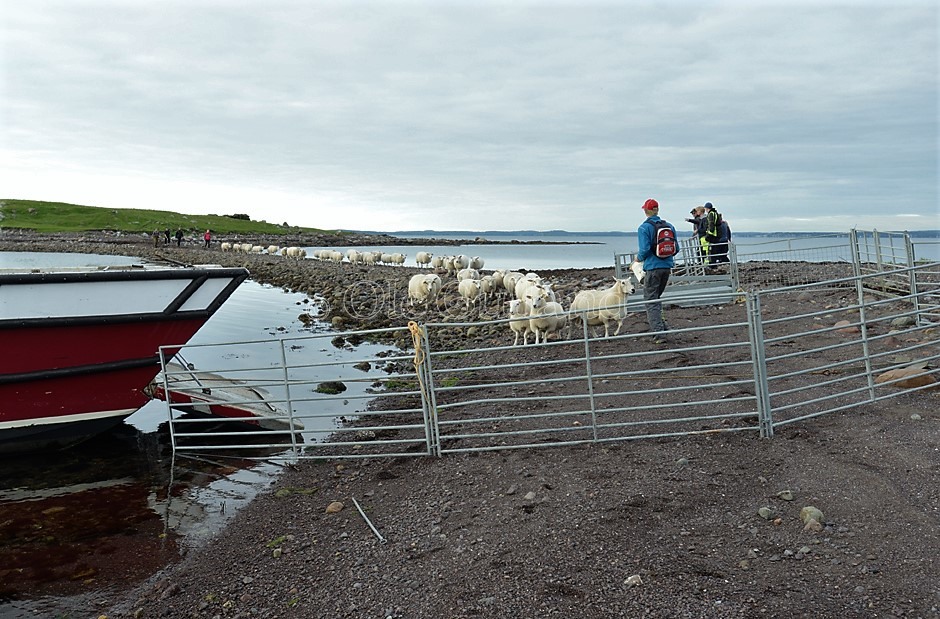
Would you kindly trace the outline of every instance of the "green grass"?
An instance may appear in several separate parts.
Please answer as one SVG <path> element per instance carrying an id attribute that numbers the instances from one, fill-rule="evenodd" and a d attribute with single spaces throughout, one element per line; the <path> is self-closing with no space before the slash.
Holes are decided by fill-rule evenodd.
<path id="1" fill-rule="evenodd" d="M 168 228 L 173 232 L 177 229 L 201 231 L 209 229 L 216 234 L 264 234 L 281 235 L 303 233 L 337 232 L 278 224 L 232 217 L 235 213 L 220 215 L 191 215 L 169 211 L 125 208 L 107 208 L 63 203 L 13 199 L 0 199 L 0 228 L 9 229 L 13 228 L 44 232 L 119 231 L 133 233 L 147 233 Z"/>

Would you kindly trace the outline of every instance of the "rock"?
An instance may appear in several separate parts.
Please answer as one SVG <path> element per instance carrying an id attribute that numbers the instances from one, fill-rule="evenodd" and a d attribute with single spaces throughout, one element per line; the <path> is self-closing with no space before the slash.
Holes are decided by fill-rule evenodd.
<path id="1" fill-rule="evenodd" d="M 524 495 L 524 500 L 528 501 L 532 501 L 536 499 L 536 494 L 534 491 L 530 491 Z"/>
<path id="2" fill-rule="evenodd" d="M 333 501 L 328 505 L 326 509 L 326 513 L 331 514 L 338 513 L 343 510 L 345 506 L 343 502 L 337 501 Z"/>
<path id="3" fill-rule="evenodd" d="M 931 372 L 920 364 L 917 364 L 903 368 L 897 368 L 881 374 L 874 379 L 876 384 L 890 383 L 888 386 L 911 389 L 935 384 L 938 381 L 928 372 Z"/>
<path id="4" fill-rule="evenodd" d="M 820 523 L 824 522 L 824 516 L 823 512 L 814 506 L 804 506 L 800 512 L 800 519 L 805 525 L 810 520 L 814 520 Z"/>
<path id="5" fill-rule="evenodd" d="M 783 490 L 778 492 L 776 496 L 780 499 L 786 501 L 791 501 L 795 498 L 791 490 Z"/>
<path id="6" fill-rule="evenodd" d="M 334 395 L 344 392 L 347 388 L 345 384 L 340 381 L 325 381 L 327 382 L 320 383 L 315 390 L 318 393 Z"/>
<path id="7" fill-rule="evenodd" d="M 774 512 L 772 508 L 764 506 L 757 510 L 758 515 L 762 518 L 766 520 L 770 520 L 774 516 Z"/>
<path id="8" fill-rule="evenodd" d="M 890 324 L 895 328 L 902 328 L 915 325 L 916 323 L 915 319 L 910 316 L 902 316 L 892 320 Z"/>
<path id="9" fill-rule="evenodd" d="M 643 585 L 643 581 L 640 575 L 637 574 L 629 576 L 625 581 L 624 584 L 630 587 L 635 586 Z"/>
<path id="10" fill-rule="evenodd" d="M 856 333 L 860 332 L 859 327 L 854 325 L 848 320 L 841 320 L 835 323 L 834 327 L 836 327 L 838 332 L 843 333 Z"/>

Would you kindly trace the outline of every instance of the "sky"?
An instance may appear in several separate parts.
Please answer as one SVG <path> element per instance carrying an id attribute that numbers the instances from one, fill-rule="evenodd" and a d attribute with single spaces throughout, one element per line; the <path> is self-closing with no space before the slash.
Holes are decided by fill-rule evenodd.
<path id="1" fill-rule="evenodd" d="M 270 0 L 0 0 L 0 198 L 46 200 L 107 207 L 160 209 L 195 214 L 248 214 L 252 220 L 329 229 L 371 230 L 635 230 L 644 218 L 640 207 L 648 197 L 660 201 L 662 218 L 680 223 L 694 206 L 711 201 L 737 231 L 771 232 L 940 229 L 938 192 L 938 75 L 940 4 L 936 0 L 724 2 L 681 0 L 634 1 Z"/>

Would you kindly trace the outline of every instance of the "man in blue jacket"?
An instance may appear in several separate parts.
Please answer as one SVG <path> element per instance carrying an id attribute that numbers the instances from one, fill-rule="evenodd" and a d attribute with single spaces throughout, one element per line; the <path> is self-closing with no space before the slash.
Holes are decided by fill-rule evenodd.
<path id="1" fill-rule="evenodd" d="M 642 207 L 647 219 L 638 227 L 638 252 L 635 258 L 635 262 L 641 262 L 645 271 L 644 282 L 644 298 L 647 302 L 646 309 L 647 317 L 651 332 L 658 333 L 653 341 L 657 344 L 663 344 L 669 341 L 663 333 L 669 329 L 662 315 L 662 304 L 658 301 L 666 288 L 674 262 L 674 257 L 660 257 L 656 255 L 656 237 L 657 233 L 655 223 L 662 221 L 659 216 L 659 206 L 657 201 L 653 199 L 647 199 Z M 670 223 L 664 222 L 673 232 L 675 237 L 675 229 Z"/>

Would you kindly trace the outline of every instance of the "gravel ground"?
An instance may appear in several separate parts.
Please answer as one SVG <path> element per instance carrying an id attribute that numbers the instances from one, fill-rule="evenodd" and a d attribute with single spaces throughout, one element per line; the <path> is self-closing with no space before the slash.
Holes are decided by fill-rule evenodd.
<path id="1" fill-rule="evenodd" d="M 107 617 L 399 617 L 403 618 L 480 617 L 940 617 L 940 417 L 935 389 L 784 427 L 769 441 L 744 433 L 710 434 L 678 439 L 651 439 L 611 445 L 494 452 L 458 456 L 305 462 L 287 469 L 271 490 L 243 509 L 221 535 L 134 589 L 103 592 L 99 604 Z M 357 279 L 382 279 L 400 287 L 414 269 L 380 267 L 369 270 L 310 262 L 287 270 L 273 258 L 212 253 L 213 261 L 247 266 L 256 279 L 328 299 Z M 166 254 L 186 263 L 204 251 L 44 238 L 46 248 L 145 256 Z M 612 270 L 552 273 L 564 291 L 611 276 Z M 34 240 L 0 239 L 0 249 L 35 249 Z M 339 328 L 367 326 L 337 310 L 330 318 Z M 818 526 L 801 517 L 810 506 L 822 512 Z M 382 319 L 398 324 L 399 315 Z"/>

